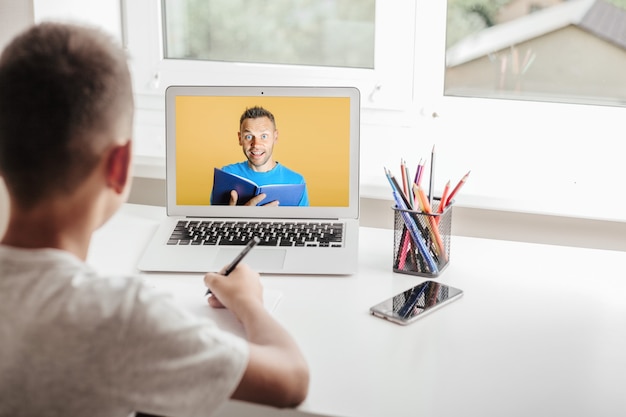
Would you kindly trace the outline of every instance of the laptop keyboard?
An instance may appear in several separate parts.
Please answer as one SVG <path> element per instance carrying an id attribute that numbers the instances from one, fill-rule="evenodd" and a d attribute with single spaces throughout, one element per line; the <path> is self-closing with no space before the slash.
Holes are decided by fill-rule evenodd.
<path id="1" fill-rule="evenodd" d="M 343 247 L 344 226 L 342 223 L 322 222 L 287 222 L 257 221 L 207 221 L 179 220 L 168 241 L 167 245 L 244 245 L 254 236 L 258 236 L 262 241 L 258 244 L 263 246 L 328 247 Z"/>

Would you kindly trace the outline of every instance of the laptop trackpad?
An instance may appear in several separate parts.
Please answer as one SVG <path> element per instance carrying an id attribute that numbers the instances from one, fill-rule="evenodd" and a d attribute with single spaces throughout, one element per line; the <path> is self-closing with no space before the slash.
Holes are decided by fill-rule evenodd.
<path id="1" fill-rule="evenodd" d="M 280 249 L 273 250 L 253 250 L 240 262 L 247 264 L 252 268 L 259 271 L 268 271 L 281 270 L 283 267 L 286 254 L 286 250 Z M 241 248 L 232 247 L 220 248 L 216 258 L 216 265 L 226 266 L 241 252 Z"/>

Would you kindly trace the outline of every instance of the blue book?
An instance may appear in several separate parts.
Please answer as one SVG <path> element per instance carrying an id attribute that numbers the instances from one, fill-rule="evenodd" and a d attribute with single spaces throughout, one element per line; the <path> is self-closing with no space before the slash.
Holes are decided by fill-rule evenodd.
<path id="1" fill-rule="evenodd" d="M 273 184 L 260 186 L 248 179 L 234 174 L 228 173 L 218 168 L 214 168 L 214 180 L 211 200 L 211 204 L 216 205 L 228 205 L 230 200 L 230 194 L 231 190 L 236 190 L 239 195 L 237 205 L 243 205 L 253 197 L 262 193 L 266 193 L 266 198 L 256 205 L 263 205 L 278 200 L 280 206 L 298 206 L 305 190 L 305 184 Z"/>

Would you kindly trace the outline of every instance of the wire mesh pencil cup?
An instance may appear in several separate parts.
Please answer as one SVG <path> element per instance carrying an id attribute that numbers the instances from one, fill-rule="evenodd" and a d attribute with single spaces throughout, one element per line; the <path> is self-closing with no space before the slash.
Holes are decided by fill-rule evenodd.
<path id="1" fill-rule="evenodd" d="M 407 210 L 396 207 L 392 207 L 394 211 L 394 234 L 393 267 L 394 272 L 430 277 L 438 277 L 449 263 L 451 235 L 452 211 L 452 204 L 447 204 L 442 213 L 438 213 L 440 199 L 433 199 L 433 213 L 427 213 L 419 211 Z"/>

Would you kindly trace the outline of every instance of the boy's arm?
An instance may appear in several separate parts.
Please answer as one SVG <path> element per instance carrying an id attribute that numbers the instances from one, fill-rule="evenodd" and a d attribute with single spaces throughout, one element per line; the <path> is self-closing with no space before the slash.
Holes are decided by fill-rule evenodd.
<path id="1" fill-rule="evenodd" d="M 214 307 L 225 307 L 230 309 L 243 324 L 248 340 L 250 352 L 248 365 L 238 386 L 233 394 L 232 398 L 280 407 L 296 407 L 306 398 L 309 382 L 309 370 L 305 359 L 291 335 L 272 317 L 263 304 L 262 295 L 263 291 L 258 274 L 245 265 L 241 263 L 228 277 L 213 273 L 205 274 L 205 282 L 213 293 L 208 302 Z"/>

